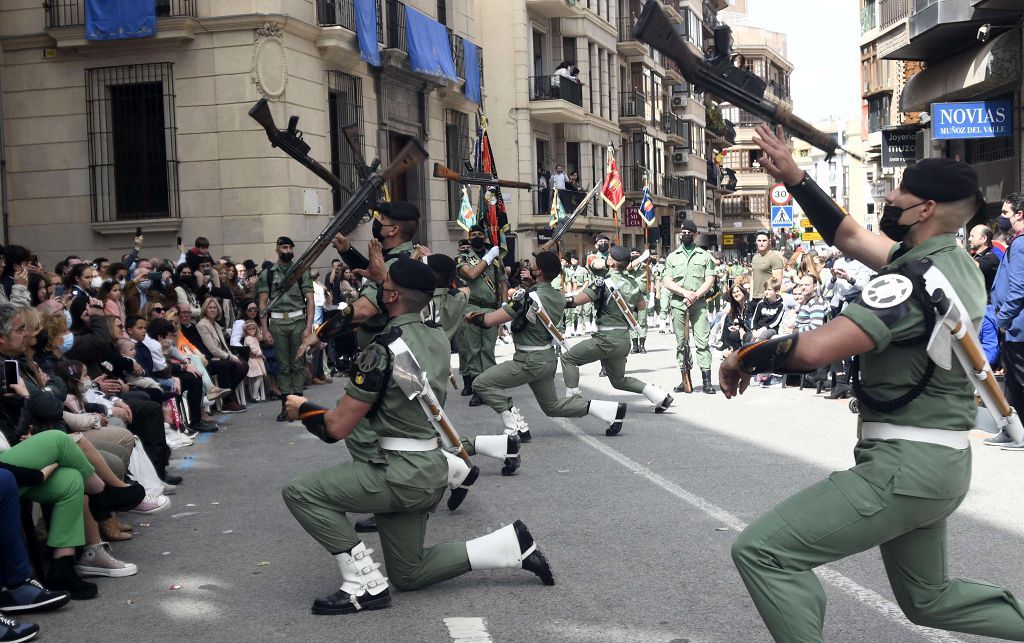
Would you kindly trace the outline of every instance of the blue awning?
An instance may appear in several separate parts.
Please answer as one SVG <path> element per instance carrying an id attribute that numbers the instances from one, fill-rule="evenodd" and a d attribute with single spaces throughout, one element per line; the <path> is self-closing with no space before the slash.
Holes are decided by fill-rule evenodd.
<path id="1" fill-rule="evenodd" d="M 377 35 L 377 23 L 376 4 L 374 0 L 355 0 L 354 8 L 357 38 L 360 50 L 361 59 L 376 67 L 381 67 L 379 45 Z"/>
<path id="2" fill-rule="evenodd" d="M 156 0 L 86 0 L 85 6 L 86 16 L 86 24 L 85 35 L 88 40 L 109 40 L 150 37 L 156 34 Z"/>
<path id="3" fill-rule="evenodd" d="M 482 103 L 480 70 L 478 56 L 478 46 L 467 40 L 463 40 L 465 67 L 465 83 L 464 92 L 467 98 L 477 103 Z"/>
<path id="4" fill-rule="evenodd" d="M 407 5 L 406 10 L 406 22 L 407 42 L 411 68 L 414 72 L 441 77 L 451 80 L 457 80 L 456 70 L 447 31 L 444 25 Z"/>

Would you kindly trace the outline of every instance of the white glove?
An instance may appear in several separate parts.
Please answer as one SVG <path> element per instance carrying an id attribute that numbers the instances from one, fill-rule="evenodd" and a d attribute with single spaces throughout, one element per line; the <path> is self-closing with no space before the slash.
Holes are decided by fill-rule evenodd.
<path id="1" fill-rule="evenodd" d="M 481 258 L 485 263 L 489 265 L 497 258 L 500 253 L 500 246 L 494 246 Z"/>

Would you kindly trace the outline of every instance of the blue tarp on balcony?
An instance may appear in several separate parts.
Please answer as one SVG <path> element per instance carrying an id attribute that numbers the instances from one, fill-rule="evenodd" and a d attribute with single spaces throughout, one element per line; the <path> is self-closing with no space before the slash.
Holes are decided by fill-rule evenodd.
<path id="1" fill-rule="evenodd" d="M 406 6 L 406 22 L 407 42 L 410 65 L 414 72 L 445 78 L 454 81 L 458 79 L 447 30 L 442 24 L 409 6 Z"/>
<path id="2" fill-rule="evenodd" d="M 465 67 L 465 84 L 464 91 L 466 98 L 477 103 L 482 103 L 480 70 L 478 56 L 478 46 L 467 40 L 463 40 Z"/>
<path id="3" fill-rule="evenodd" d="M 86 24 L 85 33 L 87 40 L 109 40 L 151 37 L 156 34 L 156 0 L 85 0 Z"/>
<path id="4" fill-rule="evenodd" d="M 381 67 L 379 46 L 377 32 L 376 0 L 354 0 L 356 30 L 361 59 L 376 67 Z"/>

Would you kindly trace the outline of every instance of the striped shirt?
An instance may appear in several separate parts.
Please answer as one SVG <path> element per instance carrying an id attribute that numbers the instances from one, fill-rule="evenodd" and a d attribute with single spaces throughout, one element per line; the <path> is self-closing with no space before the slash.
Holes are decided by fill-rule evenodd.
<path id="1" fill-rule="evenodd" d="M 797 312 L 797 316 L 795 327 L 796 332 L 803 332 L 817 328 L 824 325 L 827 308 L 824 299 L 816 295 L 813 298 L 800 306 Z"/>

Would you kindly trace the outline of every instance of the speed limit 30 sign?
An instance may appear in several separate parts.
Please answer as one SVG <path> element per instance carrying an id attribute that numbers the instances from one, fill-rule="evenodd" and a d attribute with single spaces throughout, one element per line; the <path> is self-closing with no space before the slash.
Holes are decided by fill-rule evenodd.
<path id="1" fill-rule="evenodd" d="M 777 183 L 770 188 L 770 199 L 772 204 L 778 206 L 788 205 L 791 201 L 792 197 L 784 183 Z"/>

